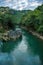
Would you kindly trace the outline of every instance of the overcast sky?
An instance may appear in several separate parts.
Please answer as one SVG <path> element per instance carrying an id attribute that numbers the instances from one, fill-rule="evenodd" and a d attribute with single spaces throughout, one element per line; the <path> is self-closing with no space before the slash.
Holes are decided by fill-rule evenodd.
<path id="1" fill-rule="evenodd" d="M 29 9 L 34 10 L 35 8 L 43 3 L 43 0 L 0 0 L 0 6 L 6 6 L 4 7 L 9 6 L 11 8 L 18 10 L 25 10 Z"/>

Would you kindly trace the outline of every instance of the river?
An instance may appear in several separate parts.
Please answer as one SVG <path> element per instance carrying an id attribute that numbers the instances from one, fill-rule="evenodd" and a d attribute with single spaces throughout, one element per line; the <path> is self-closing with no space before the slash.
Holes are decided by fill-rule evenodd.
<path id="1" fill-rule="evenodd" d="M 21 29 L 22 33 L 22 39 L 19 39 L 15 41 L 15 42 L 11 40 L 7 42 L 4 42 L 0 41 L 0 65 L 43 65 L 43 41 L 34 36 L 30 33 L 29 33 L 26 31 Z"/>

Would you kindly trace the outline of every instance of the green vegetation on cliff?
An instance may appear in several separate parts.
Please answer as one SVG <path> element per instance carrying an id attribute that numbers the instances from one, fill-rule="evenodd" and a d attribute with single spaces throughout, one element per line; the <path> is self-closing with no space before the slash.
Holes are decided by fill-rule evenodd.
<path id="1" fill-rule="evenodd" d="M 32 28 L 30 29 L 34 30 L 39 33 L 43 35 L 43 5 L 40 6 L 39 6 L 33 11 L 27 12 L 27 14 L 23 16 L 21 20 L 21 24 L 25 25 L 27 28 Z"/>
<path id="2" fill-rule="evenodd" d="M 15 25 L 16 24 L 17 24 L 25 26 L 29 29 L 31 29 L 43 35 L 43 3 L 42 5 L 37 7 L 34 11 L 28 10 L 18 11 L 11 9 L 8 7 L 0 7 L 0 32 L 3 32 L 4 30 L 13 29 Z"/>

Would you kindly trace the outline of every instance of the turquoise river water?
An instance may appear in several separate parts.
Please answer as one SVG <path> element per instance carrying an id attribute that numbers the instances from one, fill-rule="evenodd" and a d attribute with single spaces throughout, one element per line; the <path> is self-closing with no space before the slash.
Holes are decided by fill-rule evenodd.
<path id="1" fill-rule="evenodd" d="M 43 41 L 34 36 L 30 33 L 29 33 L 26 31 L 21 29 L 22 33 L 22 40 L 21 38 L 15 41 L 15 42 L 11 40 L 7 42 L 2 42 L 0 39 L 0 65 L 43 65 Z"/>

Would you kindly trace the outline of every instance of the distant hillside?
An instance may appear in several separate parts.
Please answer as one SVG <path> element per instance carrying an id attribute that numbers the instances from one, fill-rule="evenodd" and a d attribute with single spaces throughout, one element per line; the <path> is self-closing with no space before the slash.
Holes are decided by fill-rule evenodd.
<path id="1" fill-rule="evenodd" d="M 14 15 L 12 17 L 14 22 L 17 23 L 19 23 L 23 15 L 27 13 L 27 12 L 31 10 L 26 10 L 20 11 L 19 9 L 19 11 L 12 9 L 11 9 L 8 7 L 0 7 L 0 14 L 5 14 Z"/>

